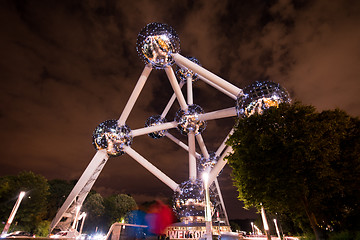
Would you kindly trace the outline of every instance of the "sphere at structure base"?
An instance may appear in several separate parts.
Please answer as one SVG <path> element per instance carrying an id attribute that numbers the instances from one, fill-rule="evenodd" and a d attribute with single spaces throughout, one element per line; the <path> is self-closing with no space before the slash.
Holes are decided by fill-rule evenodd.
<path id="1" fill-rule="evenodd" d="M 123 149 L 126 146 L 130 146 L 132 143 L 131 129 L 127 125 L 119 126 L 117 120 L 106 120 L 100 124 L 95 130 L 93 134 L 93 144 L 97 150 L 101 150 L 105 149 L 109 155 L 114 156 L 119 156 L 124 154 Z"/>
<path id="2" fill-rule="evenodd" d="M 237 113 L 239 117 L 247 117 L 257 113 L 262 115 L 263 111 L 271 107 L 277 107 L 281 103 L 287 102 L 291 102 L 289 95 L 285 88 L 276 83 L 270 81 L 266 81 L 262 82 L 258 81 L 248 86 L 243 89 L 243 96 L 238 97 L 236 105 Z"/>
<path id="3" fill-rule="evenodd" d="M 167 66 L 172 65 L 174 61 L 171 54 L 180 52 L 180 40 L 174 29 L 166 24 L 158 23 L 150 23 L 142 29 L 138 35 L 136 44 L 138 53 L 145 61 L 146 63 L 150 63 L 154 68 L 161 69 L 165 68 Z"/>
<path id="4" fill-rule="evenodd" d="M 204 131 L 207 125 L 206 121 L 203 121 L 198 119 L 198 115 L 204 113 L 203 109 L 199 106 L 195 104 L 191 105 L 189 105 L 187 111 L 181 110 L 179 110 L 176 114 L 174 121 L 178 122 L 178 128 L 183 135 L 187 135 L 190 132 L 194 132 L 195 134 L 196 135 Z"/>
<path id="5" fill-rule="evenodd" d="M 163 118 L 159 115 L 153 115 L 148 118 L 145 124 L 146 127 L 149 127 L 163 124 L 163 123 L 167 122 L 165 118 Z M 168 130 L 160 130 L 162 131 L 158 131 L 147 134 L 152 138 L 156 139 L 164 137 L 167 131 Z"/>
<path id="6" fill-rule="evenodd" d="M 173 209 L 181 221 L 183 221 L 186 219 L 192 221 L 202 221 L 204 218 L 205 196 L 205 192 L 203 186 L 203 182 L 199 179 L 193 181 L 189 180 L 182 182 L 179 186 L 179 191 L 174 191 L 173 202 Z M 213 194 L 211 191 L 210 196 L 210 200 L 213 201 Z M 211 203 L 211 207 L 215 205 Z"/>
<path id="7" fill-rule="evenodd" d="M 179 68 L 176 72 L 176 74 L 181 81 L 185 82 L 188 80 L 186 79 L 190 79 L 194 82 L 198 80 L 198 74 L 193 72 L 192 70 L 185 68 Z M 188 57 L 189 60 L 201 66 L 200 62 L 195 58 L 193 57 Z"/>

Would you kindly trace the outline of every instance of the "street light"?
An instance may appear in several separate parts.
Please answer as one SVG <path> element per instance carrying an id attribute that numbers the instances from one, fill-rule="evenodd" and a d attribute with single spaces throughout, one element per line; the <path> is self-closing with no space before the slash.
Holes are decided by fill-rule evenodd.
<path id="1" fill-rule="evenodd" d="M 277 234 L 279 238 L 280 240 L 281 238 L 280 233 L 278 228 L 277 221 L 276 219 L 273 219 L 275 226 Z"/>
<path id="2" fill-rule="evenodd" d="M 271 240 L 270 232 L 269 231 L 269 227 L 266 217 L 264 208 L 261 203 L 261 214 L 263 222 L 264 230 L 268 240 Z"/>
<path id="3" fill-rule="evenodd" d="M 205 191 L 205 215 L 206 233 L 206 239 L 208 240 L 212 240 L 212 220 L 210 204 L 209 189 L 208 182 L 209 178 L 209 174 L 206 172 L 204 172 L 202 176 L 203 178 L 204 185 Z"/>
<path id="4" fill-rule="evenodd" d="M 14 218 L 17 211 L 22 200 L 25 195 L 25 192 L 23 191 L 21 191 L 17 200 L 7 221 L 3 230 L 1 236 L 5 236 L 7 233 Z"/>

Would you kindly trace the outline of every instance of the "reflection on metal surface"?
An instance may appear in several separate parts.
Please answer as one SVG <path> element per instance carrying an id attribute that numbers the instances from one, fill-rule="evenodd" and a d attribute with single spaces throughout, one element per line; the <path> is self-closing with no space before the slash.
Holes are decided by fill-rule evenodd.
<path id="1" fill-rule="evenodd" d="M 172 65 L 174 61 L 171 55 L 173 53 L 180 53 L 180 41 L 176 33 L 173 28 L 165 24 L 159 23 L 151 23 L 144 27 L 140 32 L 137 38 L 137 50 L 139 55 L 144 59 L 146 63 L 150 63 L 154 68 L 162 69 L 168 65 Z"/>
<path id="2" fill-rule="evenodd" d="M 93 134 L 93 144 L 97 150 L 105 149 L 109 155 L 114 156 L 119 156 L 125 153 L 121 150 L 123 150 L 124 146 L 130 146 L 132 143 L 131 129 L 126 125 L 118 126 L 117 120 L 108 120 L 101 123 L 95 130 Z"/>
<path id="3" fill-rule="evenodd" d="M 167 122 L 165 118 L 163 118 L 159 115 L 153 115 L 148 118 L 145 124 L 146 127 L 154 126 L 156 125 L 160 125 L 166 122 Z M 164 137 L 167 131 L 168 130 L 160 130 L 162 131 L 158 131 L 147 134 L 152 138 L 156 139 Z"/>
<path id="4" fill-rule="evenodd" d="M 271 107 L 277 107 L 281 103 L 292 101 L 291 100 L 287 91 L 283 87 L 276 83 L 270 81 L 260 82 L 258 81 L 243 89 L 243 95 L 237 99 L 237 104 L 236 106 L 239 117 L 247 117 L 257 113 L 262 115 L 263 111 Z"/>
<path id="5" fill-rule="evenodd" d="M 184 110 L 179 110 L 176 114 L 174 121 L 178 122 L 178 128 L 183 135 L 186 135 L 190 132 L 194 132 L 195 134 L 196 135 L 204 131 L 207 125 L 206 121 L 202 121 L 198 119 L 198 115 L 204 113 L 203 109 L 199 106 L 195 104 L 188 106 L 188 108 L 185 112 Z"/>

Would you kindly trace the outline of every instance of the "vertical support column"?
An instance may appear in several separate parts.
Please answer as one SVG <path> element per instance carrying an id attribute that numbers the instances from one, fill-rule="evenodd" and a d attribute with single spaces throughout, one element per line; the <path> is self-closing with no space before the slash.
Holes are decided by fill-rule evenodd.
<path id="1" fill-rule="evenodd" d="M 195 152 L 195 133 L 191 131 L 191 132 L 188 133 L 189 157 L 189 178 L 191 181 L 195 181 L 197 177 L 196 161 Z"/>
<path id="2" fill-rule="evenodd" d="M 207 172 L 204 172 L 202 178 L 203 176 L 203 181 L 205 192 L 205 215 L 206 233 L 206 239 L 208 240 L 212 240 L 212 220 L 210 203 L 209 188 L 210 184 L 209 183 L 209 176 Z"/>
<path id="3" fill-rule="evenodd" d="M 187 99 L 188 105 L 192 105 L 193 103 L 193 94 L 192 79 L 189 77 L 188 76 L 186 80 L 187 82 Z"/>

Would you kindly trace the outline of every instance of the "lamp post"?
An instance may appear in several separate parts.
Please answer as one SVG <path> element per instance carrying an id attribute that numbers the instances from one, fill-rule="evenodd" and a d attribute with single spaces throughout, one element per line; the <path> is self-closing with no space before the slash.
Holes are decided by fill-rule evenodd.
<path id="1" fill-rule="evenodd" d="M 23 191 L 21 192 L 20 192 L 19 196 L 16 202 L 8 219 L 5 225 L 1 235 L 3 236 L 6 235 L 14 218 L 17 211 L 22 200 L 25 195 L 25 192 Z"/>
<path id="2" fill-rule="evenodd" d="M 209 175 L 207 172 L 204 172 L 202 177 L 203 177 L 204 186 L 205 190 L 205 215 L 206 233 L 206 239 L 208 240 L 212 240 L 212 220 L 210 204 L 209 189 L 208 183 Z"/>
<path id="3" fill-rule="evenodd" d="M 273 219 L 275 226 L 277 234 L 280 240 L 281 239 L 282 239 L 280 235 L 279 228 L 278 230 L 277 220 L 275 219 Z"/>
<path id="4" fill-rule="evenodd" d="M 264 208 L 261 203 L 261 214 L 263 222 L 265 234 L 266 234 L 268 240 L 271 240 L 270 232 L 269 231 L 269 227 L 266 217 Z"/>

